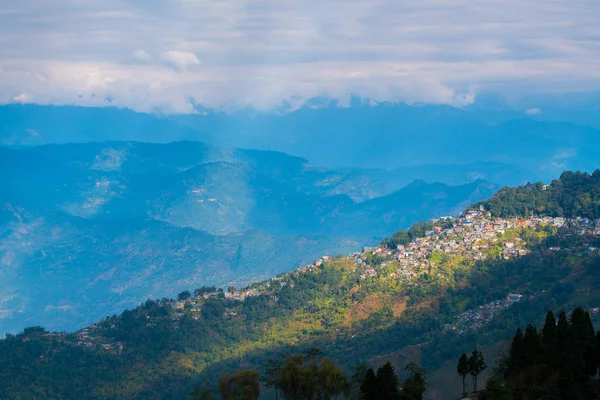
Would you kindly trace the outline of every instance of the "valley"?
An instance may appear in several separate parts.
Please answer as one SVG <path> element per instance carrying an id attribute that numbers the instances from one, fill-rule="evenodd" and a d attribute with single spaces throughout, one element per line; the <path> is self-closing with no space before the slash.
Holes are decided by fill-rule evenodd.
<path id="1" fill-rule="evenodd" d="M 287 271 L 323 255 L 347 254 L 377 242 L 388 232 L 440 214 L 453 213 L 494 193 L 498 186 L 481 180 L 458 186 L 416 181 L 382 196 L 377 184 L 361 177 L 370 172 L 331 170 L 311 166 L 306 160 L 275 152 L 217 148 L 196 142 L 149 144 L 133 142 L 100 143 L 51 145 L 18 149 L 0 148 L 0 261 L 1 268 L 0 333 L 17 332 L 30 325 L 43 325 L 53 330 L 75 330 L 105 316 L 117 314 L 150 298 L 161 298 L 195 285 L 240 286 Z"/>

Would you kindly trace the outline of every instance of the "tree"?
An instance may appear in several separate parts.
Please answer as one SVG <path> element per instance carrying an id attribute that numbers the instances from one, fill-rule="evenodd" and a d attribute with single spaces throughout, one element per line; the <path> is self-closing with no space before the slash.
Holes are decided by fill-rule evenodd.
<path id="1" fill-rule="evenodd" d="M 469 372 L 472 377 L 473 381 L 473 389 L 475 393 L 477 390 L 477 385 L 478 377 L 487 367 L 482 352 L 475 349 L 469 358 L 468 362 L 469 368 Z"/>
<path id="2" fill-rule="evenodd" d="M 557 335 L 556 318 L 551 310 L 547 312 L 544 326 L 542 330 L 542 343 L 545 350 L 546 355 L 545 360 L 546 364 L 550 367 L 554 367 L 559 362 L 556 358 L 558 349 Z"/>
<path id="3" fill-rule="evenodd" d="M 587 381 L 589 376 L 595 375 L 595 369 L 593 353 L 594 353 L 595 337 L 594 330 L 590 315 L 580 307 L 577 307 L 573 312 L 571 318 L 572 329 L 573 333 L 574 347 L 576 353 L 576 358 L 583 360 L 583 363 L 578 363 L 576 372 L 583 381 Z"/>
<path id="4" fill-rule="evenodd" d="M 329 400 L 337 397 L 342 394 L 348 394 L 349 382 L 347 377 L 340 368 L 335 365 L 327 358 L 321 359 L 319 363 L 313 358 L 320 357 L 321 352 L 311 351 L 312 357 L 310 358 L 303 354 L 288 356 L 280 369 L 277 371 L 275 387 L 279 388 L 283 396 L 287 400 L 311 400 L 314 398 L 321 400 Z"/>
<path id="5" fill-rule="evenodd" d="M 317 373 L 317 381 L 316 390 L 317 398 L 323 400 L 329 400 L 333 398 L 337 399 L 342 393 L 348 393 L 349 386 L 349 382 L 347 377 L 340 368 L 333 364 L 328 358 L 324 358 L 319 366 Z"/>
<path id="6" fill-rule="evenodd" d="M 378 381 L 374 371 L 371 367 L 366 372 L 364 380 L 360 388 L 361 398 L 364 400 L 377 400 L 378 398 L 379 390 Z"/>
<path id="7" fill-rule="evenodd" d="M 366 365 L 362 364 L 356 367 L 355 373 L 352 376 L 350 382 L 350 398 L 353 400 L 358 400 L 362 397 L 361 394 L 361 386 L 366 379 L 367 372 L 369 369 Z M 375 377 L 374 372 L 372 377 Z"/>
<path id="8" fill-rule="evenodd" d="M 512 390 L 515 399 L 545 399 L 549 400 L 570 399 L 587 399 L 598 398 L 599 389 L 598 382 L 590 379 L 597 375 L 598 359 L 596 354 L 598 335 L 594 330 L 589 313 L 578 307 L 573 312 L 570 321 L 565 312 L 560 312 L 557 323 L 552 312 L 547 313 L 544 327 L 540 332 L 530 324 L 524 334 L 519 328 L 512 340 L 510 352 L 504 363 L 506 367 L 504 375 L 505 388 Z M 495 383 L 491 381 L 492 389 Z"/>
<path id="9" fill-rule="evenodd" d="M 490 377 L 486 383 L 485 390 L 480 398 L 483 400 L 511 400 L 510 392 L 503 386 L 501 381 L 496 377 Z"/>
<path id="10" fill-rule="evenodd" d="M 261 380 L 266 388 L 275 388 L 275 400 L 278 400 L 278 396 L 279 388 L 278 382 L 277 375 L 282 366 L 284 362 L 283 354 L 279 353 L 277 357 L 269 359 L 263 366 L 264 370 L 261 376 Z"/>
<path id="11" fill-rule="evenodd" d="M 307 360 L 311 361 L 314 360 L 314 361 L 318 361 L 323 357 L 323 353 L 320 349 L 315 347 L 311 347 L 305 352 L 305 356 Z"/>
<path id="12" fill-rule="evenodd" d="M 212 391 L 207 389 L 202 390 L 198 387 L 197 386 L 195 390 L 190 393 L 191 399 L 192 400 L 216 400 L 214 395 Z"/>
<path id="13" fill-rule="evenodd" d="M 260 394 L 260 388 L 259 379 L 260 375 L 259 371 L 251 370 L 243 370 L 234 375 L 229 374 L 222 376 L 219 380 L 219 392 L 224 400 L 257 400 Z"/>
<path id="14" fill-rule="evenodd" d="M 412 362 L 407 364 L 405 370 L 410 373 L 410 376 L 405 379 L 402 385 L 402 393 L 400 398 L 403 400 L 422 400 L 424 394 L 426 390 L 426 386 L 425 371 L 416 364 Z"/>
<path id="15" fill-rule="evenodd" d="M 464 352 L 460 357 L 458 361 L 457 368 L 457 372 L 462 378 L 462 382 L 463 394 L 467 393 L 466 390 L 466 383 L 465 385 L 466 376 L 470 373 L 469 362 L 468 356 Z"/>
<path id="16" fill-rule="evenodd" d="M 399 389 L 399 381 L 397 375 L 396 375 L 394 366 L 389 361 L 379 368 L 377 372 L 377 379 L 378 395 L 380 400 L 394 400 L 398 399 L 400 394 Z"/>
<path id="17" fill-rule="evenodd" d="M 277 374 L 277 383 L 285 400 L 300 400 L 301 386 L 300 376 L 304 361 L 304 355 L 298 354 L 300 355 L 294 355 L 287 357 L 283 365 L 279 370 Z"/>
<path id="18" fill-rule="evenodd" d="M 178 300 L 181 301 L 188 299 L 191 297 L 191 294 L 189 290 L 186 290 L 178 294 Z"/>

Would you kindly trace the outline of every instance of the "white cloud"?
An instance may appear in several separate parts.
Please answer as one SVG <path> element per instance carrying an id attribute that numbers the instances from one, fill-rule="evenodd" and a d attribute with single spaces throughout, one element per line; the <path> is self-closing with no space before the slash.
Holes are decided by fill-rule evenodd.
<path id="1" fill-rule="evenodd" d="M 152 56 L 149 53 L 142 49 L 138 49 L 132 52 L 132 57 L 139 61 L 143 62 L 147 62 L 151 60 L 152 60 Z"/>
<path id="2" fill-rule="evenodd" d="M 0 5 L 0 102 L 11 102 L 25 92 L 35 102 L 104 105 L 107 97 L 112 99 L 112 105 L 127 106 L 140 110 L 191 111 L 190 98 L 208 105 L 251 103 L 260 107 L 272 107 L 288 97 L 303 98 L 322 95 L 343 97 L 353 93 L 379 100 L 444 103 L 461 106 L 472 103 L 479 90 L 519 93 L 551 91 L 555 92 L 600 90 L 600 25 L 597 20 L 600 10 L 600 2 L 593 0 L 566 2 L 538 0 L 494 0 L 485 2 L 433 0 L 372 0 L 289 1 L 259 0 L 156 0 L 136 1 L 106 0 L 102 2 L 75 0 L 55 4 L 42 0 L 19 0 L 6 11 Z"/>
<path id="3" fill-rule="evenodd" d="M 13 102 L 24 104 L 30 101 L 30 97 L 23 93 L 13 98 Z"/>
<path id="4" fill-rule="evenodd" d="M 531 109 L 527 109 L 526 112 L 527 115 L 538 115 L 542 113 L 541 109 L 537 108 L 529 108 Z"/>
<path id="5" fill-rule="evenodd" d="M 196 55 L 190 52 L 169 51 L 162 53 L 161 57 L 163 60 L 178 68 L 183 68 L 192 65 L 199 65 L 200 63 Z"/>

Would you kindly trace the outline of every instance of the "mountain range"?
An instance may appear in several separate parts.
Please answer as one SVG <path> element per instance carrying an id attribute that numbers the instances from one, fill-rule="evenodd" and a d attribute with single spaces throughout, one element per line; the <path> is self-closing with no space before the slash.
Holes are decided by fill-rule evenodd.
<path id="1" fill-rule="evenodd" d="M 416 221 L 455 212 L 494 193 L 496 185 L 480 180 L 456 186 L 418 180 L 406 185 L 390 176 L 357 169 L 335 170 L 312 166 L 304 159 L 276 152 L 215 147 L 198 142 L 154 143 L 124 142 L 95 142 L 0 149 L 0 255 L 2 295 L 0 299 L 0 332 L 15 332 L 28 325 L 42 324 L 50 329 L 75 329 L 106 315 L 117 313 L 149 298 L 158 298 L 194 285 L 239 285 L 272 276 L 308 262 L 320 255 L 347 253 L 378 241 L 388 232 L 407 226 Z"/>
<path id="2" fill-rule="evenodd" d="M 514 185 L 541 180 L 549 181 L 566 169 L 592 171 L 600 153 L 600 146 L 596 145 L 599 134 L 597 127 L 565 121 L 543 120 L 540 115 L 509 114 L 510 118 L 495 121 L 488 118 L 489 112 L 474 107 L 463 109 L 440 105 L 411 105 L 396 103 L 376 103 L 360 100 L 343 107 L 331 99 L 312 99 L 299 108 L 267 112 L 250 109 L 222 110 L 199 108 L 197 114 L 177 115 L 150 115 L 117 108 L 91 108 L 68 106 L 10 105 L 0 106 L 0 120 L 4 125 L 0 131 L 0 145 L 19 146 L 98 141 L 134 141 L 160 143 L 186 140 L 198 141 L 219 147 L 231 147 L 278 151 L 308 160 L 310 164 L 331 169 L 357 168 L 370 170 L 369 177 L 380 182 L 382 176 L 391 177 L 404 184 L 420 179 L 456 185 L 483 179 L 501 185 Z M 379 187 L 390 192 L 394 190 L 383 183 Z"/>

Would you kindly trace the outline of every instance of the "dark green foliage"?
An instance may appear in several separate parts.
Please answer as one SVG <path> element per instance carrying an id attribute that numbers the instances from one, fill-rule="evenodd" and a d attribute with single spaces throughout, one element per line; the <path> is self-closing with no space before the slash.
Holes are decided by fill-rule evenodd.
<path id="1" fill-rule="evenodd" d="M 190 394 L 190 400 L 214 400 L 216 399 L 214 394 L 213 391 L 208 389 L 202 390 L 199 388 L 195 388 Z"/>
<path id="2" fill-rule="evenodd" d="M 350 385 L 347 377 L 340 368 L 333 364 L 328 358 L 324 358 L 319 361 L 314 357 L 317 352 L 309 351 L 312 357 L 301 354 L 289 356 L 276 373 L 276 378 L 272 386 L 279 390 L 285 400 L 310 400 L 314 399 L 323 400 L 337 399 L 342 393 L 349 393 Z"/>
<path id="3" fill-rule="evenodd" d="M 285 361 L 283 354 L 279 353 L 277 356 L 266 361 L 263 365 L 263 373 L 261 376 L 261 380 L 266 388 L 274 388 L 276 400 L 278 400 L 279 393 L 277 376 L 279 371 L 283 365 Z"/>
<path id="4" fill-rule="evenodd" d="M 377 374 L 370 368 L 364 372 L 363 382 L 360 386 L 360 394 L 359 398 L 362 400 L 421 400 L 426 390 L 425 371 L 414 363 L 408 363 L 405 369 L 409 376 L 401 383 L 392 364 L 388 362 L 377 369 Z"/>
<path id="5" fill-rule="evenodd" d="M 379 388 L 376 374 L 372 368 L 369 368 L 366 372 L 363 382 L 360 387 L 361 399 L 366 400 L 378 399 L 378 394 Z"/>
<path id="6" fill-rule="evenodd" d="M 510 391 L 504 387 L 502 381 L 498 378 L 493 376 L 488 379 L 486 383 L 485 390 L 479 398 L 482 400 L 511 400 Z"/>
<path id="7" fill-rule="evenodd" d="M 426 390 L 426 384 L 425 371 L 414 363 L 410 363 L 404 368 L 410 374 L 404 381 L 402 385 L 402 389 L 400 399 L 403 400 L 422 400 L 424 394 Z"/>
<path id="8" fill-rule="evenodd" d="M 460 357 L 457 364 L 457 371 L 458 375 L 460 375 L 462 379 L 462 383 L 463 393 L 467 392 L 466 391 L 466 387 L 465 383 L 466 377 L 469 373 L 469 369 L 468 356 L 464 352 Z"/>
<path id="9" fill-rule="evenodd" d="M 233 375 L 229 374 L 222 376 L 218 382 L 220 394 L 223 400 L 257 400 L 260 394 L 259 371 L 251 370 L 245 370 Z"/>
<path id="10" fill-rule="evenodd" d="M 472 353 L 467 362 L 469 374 L 472 376 L 473 382 L 473 390 L 477 392 L 478 377 L 487 367 L 482 352 L 476 349 Z"/>
<path id="11" fill-rule="evenodd" d="M 504 363 L 506 367 L 502 376 L 506 386 L 514 395 L 514 399 L 597 399 L 599 394 L 598 390 L 598 382 L 593 379 L 596 375 L 599 361 L 597 337 L 591 324 L 589 313 L 578 307 L 573 312 L 569 321 L 566 312 L 561 312 L 556 325 L 552 312 L 548 312 L 544 326 L 541 332 L 530 324 L 524 334 L 519 328 L 512 340 L 509 353 Z M 486 387 L 489 396 L 504 396 L 500 382 L 493 381 L 490 388 Z M 503 397 L 485 397 L 489 398 L 505 398 Z"/>
<path id="12" fill-rule="evenodd" d="M 531 214 L 573 218 L 578 217 L 594 219 L 600 218 L 600 170 L 596 170 L 593 174 L 567 171 L 562 174 L 559 180 L 555 180 L 549 185 L 538 183 L 515 187 L 507 187 L 502 189 L 490 199 L 475 204 L 471 208 L 475 209 L 482 206 L 496 217 L 527 216 Z"/>
<path id="13" fill-rule="evenodd" d="M 178 300 L 181 301 L 188 299 L 191 297 L 191 294 L 189 290 L 186 290 L 178 294 Z"/>
<path id="14" fill-rule="evenodd" d="M 388 362 L 378 369 L 377 374 L 378 399 L 385 400 L 391 400 L 398 399 L 399 395 L 399 381 L 397 375 L 396 375 L 394 366 L 389 362 Z"/>
<path id="15" fill-rule="evenodd" d="M 399 245 L 405 245 L 409 243 L 415 239 L 420 237 L 424 237 L 426 232 L 433 229 L 434 225 L 432 221 L 427 222 L 421 221 L 412 225 L 409 229 L 405 230 L 401 230 L 396 232 L 391 235 L 391 238 L 385 238 L 381 243 L 391 249 L 395 249 Z"/>
<path id="16" fill-rule="evenodd" d="M 376 381 L 376 377 L 372 369 L 368 368 L 365 364 L 360 364 L 356 369 L 350 380 L 350 398 L 353 400 L 357 400 L 361 399 L 361 392 L 363 383 L 366 381 L 367 374 L 370 370 L 372 375 L 373 376 L 369 378 L 373 381 Z M 365 388 L 366 391 L 368 386 L 371 384 L 369 382 Z"/>

